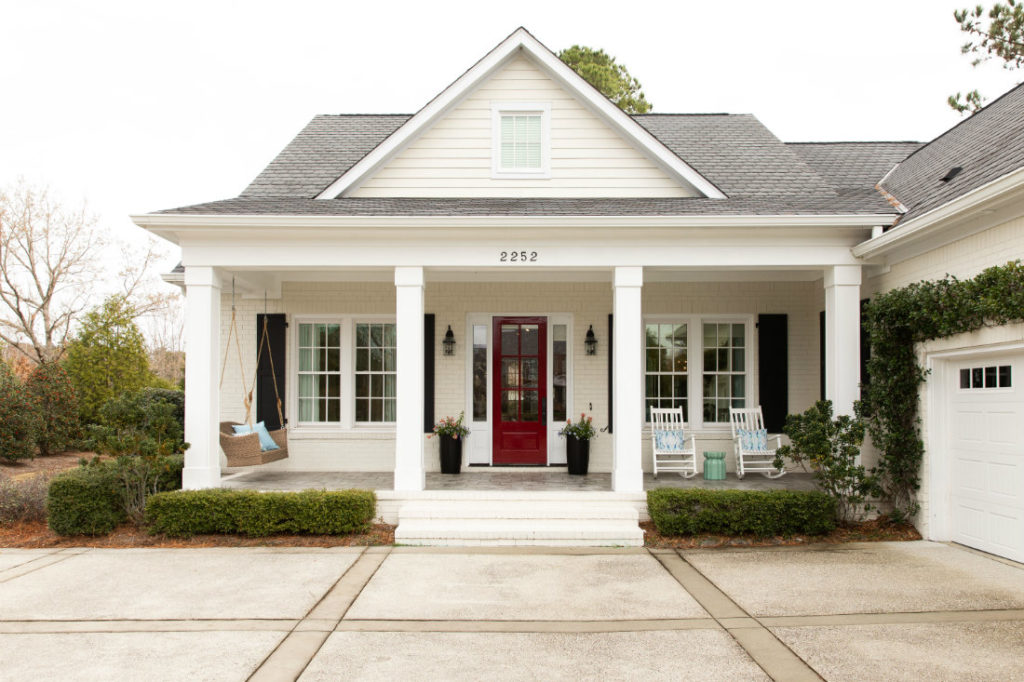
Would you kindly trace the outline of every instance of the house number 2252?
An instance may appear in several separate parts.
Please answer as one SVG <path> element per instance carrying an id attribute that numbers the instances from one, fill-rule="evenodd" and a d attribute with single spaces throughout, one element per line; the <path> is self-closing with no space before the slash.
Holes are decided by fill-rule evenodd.
<path id="1" fill-rule="evenodd" d="M 500 251 L 500 262 L 536 262 L 538 257 L 538 251 Z"/>

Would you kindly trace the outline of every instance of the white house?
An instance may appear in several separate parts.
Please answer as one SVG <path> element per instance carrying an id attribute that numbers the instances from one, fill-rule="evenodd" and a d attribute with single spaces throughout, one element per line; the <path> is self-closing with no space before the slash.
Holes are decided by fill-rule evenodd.
<path id="1" fill-rule="evenodd" d="M 914 142 L 784 144 L 751 115 L 626 115 L 523 29 L 519 28 L 414 115 L 317 115 L 238 198 L 135 216 L 135 223 L 181 246 L 183 267 L 175 273 L 187 293 L 186 488 L 219 486 L 222 466 L 217 423 L 242 417 L 249 381 L 233 359 L 219 382 L 232 306 L 241 332 L 242 367 L 255 372 L 258 324 L 270 314 L 276 371 L 288 427 L 289 457 L 265 467 L 299 471 L 393 471 L 395 493 L 422 491 L 426 471 L 438 469 L 436 445 L 425 437 L 435 419 L 464 412 L 473 434 L 465 441 L 469 466 L 564 464 L 564 442 L 556 435 L 566 419 L 586 413 L 608 431 L 592 443 L 591 471 L 611 472 L 612 492 L 637 496 L 650 463 L 646 408 L 681 406 L 700 450 L 729 450 L 728 408 L 762 405 L 769 430 L 779 432 L 785 416 L 827 396 L 841 412 L 851 412 L 861 377 L 860 304 L 873 293 L 924 277 L 970 273 L 1022 253 L 1020 144 L 1015 163 L 979 172 L 965 160 L 963 174 L 934 191 L 931 174 L 948 172 L 946 136 L 961 140 L 957 151 L 984 165 L 987 159 L 961 133 L 994 117 L 985 111 L 923 148 Z M 933 418 L 936 410 L 985 410 L 987 391 L 967 394 L 942 380 L 931 382 L 925 528 L 930 537 L 959 539 L 956 465 L 955 434 L 933 432 L 965 421 Z M 951 352 L 999 349 L 998 363 L 1021 363 L 1021 330 L 1004 328 L 927 348 L 937 368 L 955 377 L 962 363 L 990 363 Z M 256 388 L 259 418 L 276 424 L 270 372 L 265 366 Z M 1016 427 L 1016 531 L 1024 547 L 1021 429 Z M 999 118 L 1020 141 L 1020 94 L 1015 91 L 999 102 L 1013 102 L 1015 119 Z M 443 341 L 450 329 L 455 349 L 447 355 Z"/>

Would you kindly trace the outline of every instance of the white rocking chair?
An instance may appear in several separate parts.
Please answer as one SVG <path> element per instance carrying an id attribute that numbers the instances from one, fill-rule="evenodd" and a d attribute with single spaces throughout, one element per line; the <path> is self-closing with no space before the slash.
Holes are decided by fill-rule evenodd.
<path id="1" fill-rule="evenodd" d="M 776 467 L 773 463 L 777 449 L 781 446 L 781 435 L 774 436 L 774 448 L 768 448 L 768 437 L 764 424 L 761 406 L 754 408 L 730 408 L 731 430 L 735 448 L 737 477 L 742 479 L 747 472 L 761 473 L 768 478 L 779 478 L 786 473 L 785 469 Z"/>
<path id="2" fill-rule="evenodd" d="M 695 436 L 685 437 L 683 422 L 682 408 L 651 408 L 651 426 L 653 457 L 653 476 L 657 479 L 659 471 L 674 471 L 684 478 L 691 478 L 696 475 L 696 459 Z M 690 446 L 685 445 L 688 439 Z"/>

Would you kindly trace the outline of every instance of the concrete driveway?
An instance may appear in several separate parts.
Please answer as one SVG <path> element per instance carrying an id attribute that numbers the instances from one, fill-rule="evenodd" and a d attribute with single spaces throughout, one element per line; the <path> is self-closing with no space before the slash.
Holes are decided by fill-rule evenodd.
<path id="1" fill-rule="evenodd" d="M 301 549 L 0 550 L 0 680 L 205 680 L 474 679 L 815 680 L 1006 680 L 1024 677 L 1024 567 L 952 546 L 918 541 L 821 547 L 692 551 L 373 548 Z"/>

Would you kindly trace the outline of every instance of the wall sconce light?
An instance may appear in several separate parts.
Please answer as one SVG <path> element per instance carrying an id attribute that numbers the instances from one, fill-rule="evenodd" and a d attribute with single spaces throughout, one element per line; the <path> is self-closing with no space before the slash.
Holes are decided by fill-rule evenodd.
<path id="1" fill-rule="evenodd" d="M 445 356 L 450 356 L 454 355 L 456 341 L 450 325 L 448 325 L 443 341 L 443 352 Z"/>
<path id="2" fill-rule="evenodd" d="M 585 338 L 585 344 L 586 354 L 591 356 L 596 355 L 597 349 L 597 340 L 594 333 L 592 325 L 590 325 Z"/>

